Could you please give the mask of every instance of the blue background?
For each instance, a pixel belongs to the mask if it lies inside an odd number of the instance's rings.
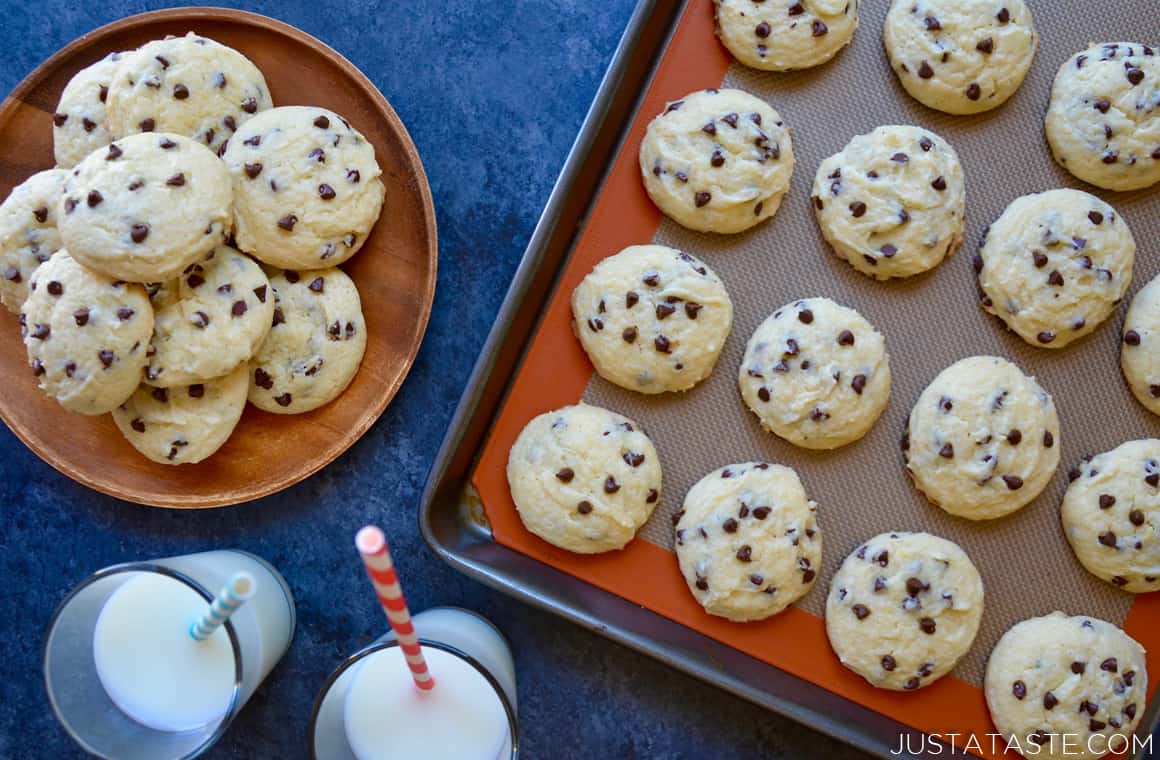
[[[458,575],[430,553],[419,534],[416,515],[420,489],[461,391],[547,196],[633,8],[633,0],[352,0],[342,3],[290,1],[226,3],[274,16],[321,38],[353,61],[383,91],[410,130],[425,163],[438,213],[440,253],[438,287],[430,327],[412,374],[385,415],[362,441],[321,474],[284,493],[236,508],[183,512],[133,506],[87,491],[51,469],[0,427],[0,602],[8,619],[0,626],[0,758],[67,758],[81,755],[53,720],[40,673],[40,649],[47,620],[69,588],[92,571],[109,564],[227,546],[249,549],[273,562],[286,576],[298,603],[299,629],[289,652],[209,757],[222,758],[305,757],[305,727],[316,692],[341,659],[380,634],[386,627],[352,547],[353,532],[366,521],[382,524],[391,539],[413,609],[448,603],[477,609],[497,623],[513,643],[517,663],[523,748],[527,758],[784,757],[856,757],[856,752]],[[127,15],[166,5],[152,2],[47,0],[37,3],[4,2],[0,33],[0,92],[7,93],[42,60],[78,35]]]

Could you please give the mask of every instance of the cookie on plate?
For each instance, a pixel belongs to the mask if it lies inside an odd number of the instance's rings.
[[[272,327],[250,362],[251,376],[249,399],[255,406],[269,412],[288,414],[307,412],[329,403],[344,391],[357,373],[366,348],[367,332],[358,291],[353,281],[338,268],[298,272],[289,270],[269,278],[273,296]]]
[[[113,278],[133,282],[163,282],[177,277],[189,265],[200,260],[222,242],[231,225],[232,188],[224,164],[207,148],[187,138],[169,134],[143,133],[120,139],[89,155],[67,176],[57,222],[63,244],[77,260],[89,268]]]
[[[709,473],[687,492],[681,511],[675,515],[675,551],[689,590],[707,612],[741,623],[771,617],[811,591],[821,565],[822,537],[816,519],[817,504],[808,498],[797,474],[788,467],[763,463],[733,464]]]
[[[50,258],[62,245],[57,226],[58,207],[67,172],[59,168],[36,173],[15,188],[0,206],[0,301],[12,312],[18,312],[28,294],[28,281],[35,269]]]
[[[937,134],[917,126],[882,126],[870,133],[856,137],[840,152],[822,162],[815,177],[812,196],[819,227],[837,255],[862,273],[877,279],[911,276],[932,269],[959,248],[963,240],[965,192],[963,171],[955,150]]]
[[[243,363],[226,375],[201,383],[163,388],[140,385],[128,400],[112,411],[113,420],[125,438],[141,453],[154,462],[174,465],[200,462],[215,453],[227,440],[235,428],[244,410],[249,385],[247,368]]]
[[[1074,56],[1061,66],[1055,78],[1046,119],[1046,135],[1056,161],[1079,179],[1108,190],[1125,191],[1147,187],[1160,181],[1160,109],[1156,105],[1160,90],[1160,56],[1154,48],[1138,43],[1123,42],[1096,45]]]
[[[580,403],[537,416],[522,430],[508,457],[507,476],[514,503],[527,530],[561,549],[583,554],[600,553],[623,548],[650,517],[661,496],[661,464],[650,438],[633,422],[620,414],[601,408]]]
[[[812,67],[828,61],[851,41],[858,25],[858,0],[715,0],[715,15],[717,36],[737,60],[748,66],[762,70],[783,71]]]
[[[1160,414],[1160,275],[1145,285],[1133,298],[1122,327],[1121,367],[1130,389],[1139,402],[1155,414]]]
[[[982,305],[1031,345],[1059,349],[1091,332],[1112,314],[1127,291],[1132,276],[1136,245],[1126,221],[1109,205],[1093,195],[1074,189],[1060,189],[1024,196],[1013,201],[989,229],[973,262],[983,294]]]
[[[258,264],[227,245],[220,245],[203,262],[191,264],[179,278],[162,285],[151,295],[155,313],[155,327],[144,378],[149,385],[160,387],[190,385],[223,376],[252,357],[271,328],[274,304],[267,277]]]
[[[1023,0],[893,0],[884,25],[884,41],[887,54],[902,85],[912,97],[930,108],[956,115],[973,114],[991,110],[1006,102],[1020,87],[1031,65],[1038,43],[1031,12]]]
[[[1144,648],[1116,626],[1096,618],[1055,613],[1025,620],[1010,628],[993,648],[986,670],[984,690],[991,717],[1000,734],[1017,737],[1029,750],[1024,755],[1037,758],[1094,760],[1124,747],[1144,714],[1148,683]]]
[[[825,613],[828,638],[841,663],[878,688],[909,691],[928,686],[950,671],[973,644],[984,610],[984,589],[980,574],[958,544],[926,533],[882,533],[863,544],[846,558],[832,580]]]
[[[117,281],[82,267],[66,250],[61,249],[35,271],[30,278],[30,293],[22,308],[20,318],[24,342],[32,369],[38,380],[40,388],[70,411],[88,415],[102,414],[115,408],[128,398],[140,382],[153,325],[153,311],[144,287]]]
[[[236,238],[238,247],[272,266],[290,269],[312,269],[335,266],[350,258],[360,249],[380,213],[384,200],[384,188],[373,145],[340,116],[323,108],[291,106],[264,112],[239,129],[223,156],[234,183],[236,207]]]
[[[891,373],[883,336],[859,313],[823,297],[797,301],[780,308],[760,325],[749,340],[739,374],[739,386],[742,397],[766,429],[795,445],[810,449],[833,449],[862,438],[876,422],[890,399]]]
[[[1074,477],[1064,497],[1061,513],[1064,531],[1078,559],[1092,574],[1126,591],[1142,593],[1160,590],[1160,545],[1155,534],[1160,522],[1160,439],[1145,439],[1126,442],[1114,449],[1086,460],[1070,474]]]
[[[124,53],[114,52],[77,72],[64,88],[53,116],[53,139],[55,160],[59,168],[66,169],[73,167],[94,150],[103,147],[113,140],[106,123],[106,105],[109,85],[117,68],[124,57]]]
[[[241,53],[223,44],[190,32],[185,37],[171,37],[150,42],[135,51],[125,54],[109,85],[106,106],[110,131],[116,139],[140,132],[165,132],[185,136],[201,143],[218,155],[238,128],[254,115],[273,106],[263,74]]]
[[[651,199],[665,214],[689,229],[730,234],[743,231],[774,215],[790,185],[794,162],[790,131],[776,111],[764,101],[744,91],[732,89],[698,91],[668,104],[663,112],[651,121],[640,147],[639,159],[644,185]]]
[[[600,376],[626,389],[648,394],[687,390],[710,375],[732,326],[733,306],[722,282],[704,263],[689,254],[659,245],[632,246],[600,262],[575,289],[572,296],[573,329]]]
[[[1053,476],[1059,461],[1059,420],[1052,398],[1035,379],[1024,374],[1016,365],[999,357],[979,356],[962,359],[944,370],[923,390],[910,415],[902,446],[909,476],[927,499],[949,513],[972,520],[994,519],[1018,510],[1037,497]]]

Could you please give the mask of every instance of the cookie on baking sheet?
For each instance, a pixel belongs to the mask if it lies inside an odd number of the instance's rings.
[[[360,249],[380,213],[384,200],[384,188],[373,145],[338,114],[321,108],[292,106],[273,109],[257,116],[240,129],[223,156],[234,183],[236,208],[236,238],[238,247],[271,265],[288,269],[312,269],[335,266],[350,258]]]
[[[11,312],[18,312],[28,294],[28,281],[33,271],[62,246],[57,226],[58,207],[67,172],[59,168],[38,172],[13,189],[10,195],[0,205],[0,300]]]
[[[1030,68],[1038,43],[1031,11],[1023,0],[893,0],[885,22],[884,39],[886,51],[902,85],[912,97],[930,108],[956,115],[981,113],[1000,106],[1018,90]]]
[[[20,318],[24,341],[33,373],[37,376],[40,388],[70,411],[88,415],[102,414],[115,408],[128,398],[140,382],[153,326],[153,311],[144,288],[138,285],[115,281],[81,266],[62,248],[35,271],[30,278],[30,293],[22,308]]]
[[[708,613],[741,622],[763,619],[780,612],[811,590],[821,565],[822,537],[816,518],[817,504],[808,498],[797,474],[789,467],[753,462],[732,465],[710,472],[689,490],[679,513],[675,516],[675,549],[681,570],[692,594]]]
[[[1127,290],[1132,276],[1136,245],[1126,221],[1111,206],[1093,195],[1075,189],[1059,189],[1016,198],[990,227],[973,262],[983,294],[982,308],[1000,318],[1009,328],[1033,346],[1060,348],[1093,331],[1114,312]]]
[[[990,655],[985,675],[984,691],[991,717],[997,729],[1005,736],[1015,736],[1027,750],[1024,755],[1037,758],[1076,758],[1092,760],[1123,748],[1144,714],[1148,683],[1144,648],[1115,625],[1095,618],[1055,613],[1025,620],[1013,626],[1001,638]]]
[[[606,409],[581,403],[538,415],[523,429],[509,453],[507,476],[514,503],[527,530],[559,548],[582,554],[600,553],[623,548],[650,517],[659,501],[662,475],[660,462],[653,443],[637,424],[619,414]]]
[[[230,227],[232,191],[226,167],[211,151],[190,139],[170,134],[143,133],[120,139],[89,155],[67,177],[58,215],[58,227],[64,245],[79,262],[112,278],[135,282],[163,282],[177,277],[187,266],[201,259],[222,242]]]
[[[218,154],[237,129],[255,114],[272,107],[270,93],[262,73],[241,53],[223,44],[191,32],[183,37],[171,37],[150,42],[124,56],[109,85],[106,106],[110,131],[116,139],[139,132],[167,132],[189,137]]]
[[[294,414],[313,410],[331,401],[344,391],[357,373],[366,348],[367,332],[358,291],[353,281],[338,268],[298,272],[289,270],[269,278],[273,296],[272,327],[250,362],[251,376],[249,401],[264,411],[285,414]]]
[[[631,246],[599,263],[574,290],[572,297],[573,329],[600,376],[626,389],[649,394],[687,390],[710,375],[732,326],[733,306],[722,282],[703,262],[686,253],[660,245]]]
[[[1121,354],[1121,367],[1130,389],[1139,402],[1155,414],[1160,414],[1160,275],[1152,280],[1136,293],[1123,323]]]
[[[1037,497],[1053,476],[1059,461],[1059,420],[1052,397],[1033,378],[1024,374],[1016,365],[999,357],[977,356],[963,359],[943,370],[922,393],[911,412],[902,445],[909,475],[928,500],[949,513],[972,520],[994,519],[1018,510]]]
[[[846,558],[831,582],[825,615],[828,638],[841,663],[879,688],[910,691],[928,686],[950,671],[973,644],[984,610],[984,590],[982,580],[972,561],[955,542],[925,533],[882,533],[863,544]]]
[[[152,461],[174,465],[200,462],[215,453],[232,434],[244,410],[249,384],[247,367],[243,363],[228,374],[202,383],[164,388],[141,385],[128,400],[112,411],[113,418],[119,430],[136,449]]]
[[[1160,439],[1145,439],[1126,442],[1114,449],[1086,460],[1071,472],[1073,479],[1064,497],[1061,513],[1064,531],[1078,559],[1092,574],[1126,591],[1140,593],[1160,590],[1160,543],[1155,535],[1160,523]]]
[[[155,325],[145,377],[146,383],[159,387],[190,385],[223,376],[252,357],[271,328],[274,304],[267,277],[258,264],[227,245],[220,245],[203,262],[191,264],[180,277],[160,286],[151,297],[155,312]]]
[[[859,313],[825,298],[811,298],[787,304],[764,321],[750,338],[739,373],[739,386],[744,401],[760,420],[763,427],[791,443],[809,449],[833,449],[862,438],[876,422],[890,399],[891,373],[883,336]]]
[[[963,171],[955,150],[937,134],[917,126],[882,126],[867,134],[856,137],[839,153],[821,162],[813,184],[813,203],[821,231],[837,255],[859,271],[877,279],[909,276],[930,270],[958,249],[963,240],[965,192]]]
[[[858,25],[858,0],[715,0],[715,15],[717,35],[737,60],[748,66],[762,70],[783,71],[812,67],[828,61],[851,41]]]
[[[1108,190],[1123,191],[1144,188],[1160,181],[1160,109],[1156,106],[1160,95],[1160,56],[1154,48],[1138,43],[1123,42],[1096,45],[1074,56],[1061,66],[1055,78],[1046,119],[1046,135],[1056,161],[1079,179]]]
[[[53,116],[53,140],[55,161],[60,169],[72,168],[91,152],[108,144],[113,139],[106,122],[106,104],[109,86],[115,71],[126,54],[114,52],[77,72],[64,88]]]
[[[664,111],[650,122],[641,144],[639,158],[644,185],[651,199],[665,214],[689,229],[730,234],[743,231],[774,215],[790,185],[794,162],[790,131],[776,111],[764,101],[744,91],[733,89],[697,91],[667,105]]]

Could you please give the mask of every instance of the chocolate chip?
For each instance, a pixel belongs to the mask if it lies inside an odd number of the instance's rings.
[[[1023,700],[1026,696],[1027,692],[1025,683],[1021,680],[1016,680],[1012,686],[1012,692],[1016,699]]]
[[[667,354],[671,352],[671,345],[669,340],[665,336],[661,335],[654,339],[654,344],[655,348],[658,352]]]
[[[936,631],[936,623],[933,618],[925,617],[919,621],[920,630],[929,635],[933,635]]]
[[[1017,429],[1013,429],[1007,434],[1006,439],[1010,445],[1018,445],[1022,439],[1021,431]]]
[[[148,225],[141,223],[133,223],[130,228],[130,234],[131,240],[135,243],[142,243],[148,237],[149,231]]]
[[[861,201],[856,201],[850,204],[849,209],[852,215],[856,218],[862,217],[867,212],[867,205]]]
[[[101,193],[96,190],[93,190],[88,193],[86,200],[88,207],[93,208],[100,204],[103,200]]]
[[[703,207],[709,203],[711,199],[711,194],[708,192],[700,191],[695,193],[694,199],[696,208],[700,208]]]
[[[926,30],[931,31],[937,31],[942,29],[941,25],[938,19],[930,16],[926,16],[923,21]]]
[[[811,25],[811,31],[813,38],[822,37],[828,33],[828,28],[826,24],[819,19],[815,19]]]
[[[1115,673],[1118,671],[1118,661],[1113,657],[1101,661],[1100,668],[1103,671]]]
[[[692,301],[685,303],[684,309],[687,317],[692,320],[696,320],[699,312],[704,307],[700,304]]]
[[[308,288],[311,291],[315,293],[323,293],[325,281],[323,277],[320,276],[315,278],[309,283]]]
[[[350,183],[355,184],[359,183],[360,179],[360,172],[355,169],[347,169],[346,177]]]
[[[939,455],[944,458],[950,459],[954,457],[954,449],[952,443],[946,443],[940,448]]]
[[[738,521],[731,517],[724,521],[722,528],[727,533],[736,533],[738,529],[739,525]]]
[[[200,329],[205,329],[210,322],[210,317],[206,312],[198,310],[194,313],[190,320],[194,326]]]
[[[1037,333],[1037,341],[1043,344],[1049,344],[1054,340],[1056,336],[1054,332],[1054,331],[1048,330]]]
[[[657,501],[659,496],[659,492],[655,489],[650,489],[646,497],[646,502],[651,504]]]
[[[1021,477],[1014,475],[1004,475],[1002,478],[1004,482],[1010,490],[1019,490],[1023,485],[1023,481]]]
[[[1044,693],[1043,703],[1045,710],[1052,710],[1058,703],[1058,699],[1050,690]]]
[[[1145,76],[1144,72],[1140,69],[1136,68],[1132,68],[1127,71],[1126,75],[1128,80],[1133,86],[1138,85],[1142,82]]]
[[[920,65],[918,72],[919,77],[925,79],[929,79],[933,77],[935,72],[926,60],[923,60]]]
[[[141,132],[150,132],[154,130],[155,126],[155,120],[152,118],[146,118],[137,124]],[[165,147],[165,144],[160,147]]]
[[[994,47],[994,41],[992,37],[987,37],[976,44],[976,50],[985,54],[992,54]]]
[[[335,189],[326,183],[319,185],[318,190],[320,197],[324,200],[330,200],[336,197]]]
[[[867,380],[866,376],[862,374],[858,374],[852,379],[851,386],[857,395],[862,395]]]
[[[277,225],[282,229],[291,232],[298,221],[298,216],[290,214],[279,219]]]
[[[292,402],[292,395],[289,393],[284,393],[280,395],[275,397],[274,400],[276,403],[283,407],[288,407]]]
[[[966,97],[973,101],[977,101],[981,96],[981,87],[976,83],[971,83],[966,90]]]
[[[897,247],[892,244],[887,244],[882,246],[880,250],[883,255],[887,258],[891,258],[898,253]]]
[[[64,291],[63,286],[59,281],[50,281],[47,285],[47,291],[50,295],[57,296],[62,295]]]
[[[858,620],[863,620],[871,614],[871,612],[864,604],[856,604],[851,607],[851,610]]]
[[[655,308],[655,313],[658,320],[663,320],[675,312],[677,310],[672,305],[665,303],[658,303]]]
[[[886,671],[890,672],[895,670],[897,666],[895,658],[890,655],[886,655],[881,658],[881,667]]]
[[[307,157],[314,160],[319,163],[325,163],[326,160],[324,151],[320,148],[316,148],[309,153]]]
[[[752,548],[748,545],[743,545],[738,550],[736,554],[737,560],[742,562],[747,563],[752,561]]]
[[[1101,494],[1098,499],[1099,509],[1110,509],[1116,502],[1115,497],[1109,494]]]
[[[758,507],[752,510],[752,514],[755,519],[762,521],[766,519],[770,515],[772,510],[771,507],[764,507]]]
[[[67,114],[57,112],[53,116],[53,122],[56,127],[61,127],[67,122],[68,116]]]
[[[1142,510],[1135,509],[1130,512],[1129,517],[1130,522],[1135,526],[1138,527],[1142,526],[1145,522],[1145,515]]]
[[[766,38],[770,35],[771,29],[770,25],[767,22],[763,21],[755,26],[755,35],[760,38]]]
[[[188,99],[190,93],[188,87],[179,83],[174,86],[173,93],[173,98],[180,100]]]
[[[855,335],[849,330],[844,330],[838,335],[837,340],[838,344],[844,346],[851,346],[855,344]]]
[[[243,100],[240,106],[242,111],[249,114],[253,114],[257,111],[258,105],[256,98],[248,98]]]
[[[1073,661],[1070,667],[1071,671],[1075,674],[1083,674],[1086,668],[1086,663],[1078,661]]]
[[[1048,283],[1053,286],[1059,287],[1064,285],[1064,279],[1058,270],[1052,270],[1049,274],[1048,279]]]
[[[1007,24],[1010,20],[1010,14],[1009,10],[1005,7],[1001,8],[996,17],[1000,24]]]
[[[613,494],[619,491],[621,487],[612,476],[608,476],[604,482],[603,487],[605,493]]]
[[[622,339],[629,344],[635,343],[634,342],[638,336],[638,332],[636,326],[631,326],[624,329],[622,333]]]
[[[1115,533],[1111,531],[1107,531],[1100,534],[1097,539],[1099,544],[1103,545],[1110,548],[1117,548],[1117,537]]]
[[[1049,431],[1044,431],[1043,438],[1043,444],[1045,448],[1052,448],[1054,444],[1054,438],[1053,434]]]
[[[799,321],[805,324],[811,324],[814,318],[813,312],[807,308],[799,311],[797,316]]]

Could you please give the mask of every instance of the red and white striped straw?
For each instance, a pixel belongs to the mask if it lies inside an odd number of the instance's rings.
[[[388,548],[384,533],[376,526],[366,526],[359,531],[356,537],[356,545],[386,616],[396,635],[417,688],[426,691],[433,689],[435,684],[421,649]]]

